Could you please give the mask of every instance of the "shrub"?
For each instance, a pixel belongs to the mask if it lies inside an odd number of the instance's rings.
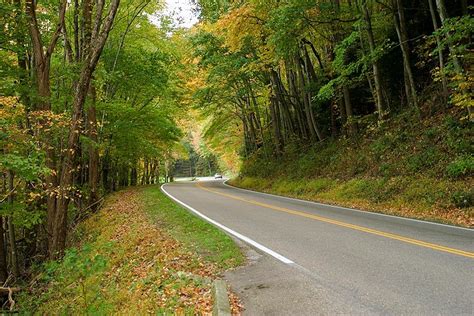
[[[463,156],[450,163],[446,168],[446,173],[449,177],[454,178],[458,178],[460,177],[472,175],[474,172],[474,157],[470,156]]]
[[[463,208],[474,206],[474,190],[470,190],[472,191],[457,191],[453,193],[451,197],[451,201],[456,207]]]
[[[373,142],[370,146],[370,148],[376,160],[380,160],[387,150],[388,151],[392,146],[392,142],[391,138],[387,135],[384,135],[379,139]]]
[[[429,148],[418,153],[408,158],[407,165],[408,170],[412,172],[417,172],[423,169],[428,168],[434,166],[438,162],[440,157],[440,153],[434,148]]]
[[[458,153],[472,153],[474,149],[473,141],[471,141],[472,137],[472,122],[463,122],[449,115],[444,122],[444,128],[447,132],[444,140],[447,146],[452,150]]]
[[[429,129],[425,130],[424,134],[428,139],[432,140],[436,139],[436,138],[439,134],[439,129],[437,127],[433,127],[431,128],[427,128]]]

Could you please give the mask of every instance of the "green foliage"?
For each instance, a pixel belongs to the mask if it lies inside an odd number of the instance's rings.
[[[472,122],[464,121],[464,122],[452,116],[449,115],[444,118],[443,124],[443,129],[447,131],[443,138],[445,138],[445,141],[450,150],[452,150],[460,154],[470,154],[474,153],[474,143],[470,140],[473,136],[473,128],[474,124]]]
[[[432,167],[439,161],[440,155],[435,148],[428,148],[418,153],[417,153],[409,157],[407,161],[407,166],[408,170],[415,173],[428,168]]]
[[[304,1],[293,1],[289,3],[285,3],[271,11],[270,17],[267,27],[272,31],[269,39],[269,43],[274,46],[278,57],[289,57],[296,53],[299,47],[299,43],[304,36],[305,29],[308,27],[308,21],[305,19],[307,10],[314,8],[314,1],[302,0]]]
[[[470,15],[456,17],[446,19],[440,29],[433,33],[430,37],[439,39],[439,46],[431,53],[435,57],[439,50],[444,50],[449,49],[450,52],[447,64],[442,74],[440,69],[435,69],[435,76],[436,80],[441,80],[441,77],[446,76],[449,81],[449,85],[454,92],[450,95],[450,102],[458,107],[469,110],[471,115],[468,119],[472,121],[472,108],[474,108],[474,102],[472,96],[472,90],[474,86],[474,77],[471,66],[474,60],[474,55],[471,41],[473,33],[474,23],[474,18]]]
[[[474,174],[474,157],[472,156],[463,156],[459,158],[450,163],[446,168],[446,172],[449,177],[454,178],[458,178],[466,176],[470,176]]]
[[[451,202],[457,207],[462,208],[474,207],[474,190],[470,189],[472,190],[466,191],[456,191],[452,194],[451,198]]]
[[[17,176],[21,178],[25,181],[33,181],[39,179],[41,175],[47,174],[49,170],[44,165],[44,158],[42,153],[33,152],[28,156],[19,155],[18,151],[17,153],[5,154],[0,157],[0,169],[9,170],[13,172]]]
[[[52,261],[45,263],[41,269],[42,271],[40,282],[58,284],[62,284],[61,292],[61,296],[68,297],[76,297],[80,300],[75,303],[79,306],[66,305],[59,306],[61,313],[67,313],[80,310],[83,314],[111,313],[111,306],[107,303],[102,290],[102,285],[100,280],[105,277],[104,273],[108,267],[109,263],[105,255],[110,254],[115,245],[111,242],[98,249],[91,244],[84,245],[81,249],[73,248],[67,250],[62,261]],[[57,288],[51,286],[47,292],[43,294],[35,304],[39,304],[42,302],[47,302],[57,296]]]

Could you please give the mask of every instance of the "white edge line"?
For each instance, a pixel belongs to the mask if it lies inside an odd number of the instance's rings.
[[[421,223],[429,225],[431,224],[448,228],[455,229],[463,230],[473,232],[474,229],[456,226],[439,223],[434,222],[415,219],[404,217],[373,212],[360,210],[352,208],[344,207],[335,205],[320,203],[312,201],[299,199],[268,193],[247,189],[241,188],[225,183],[231,179],[226,179],[223,183],[224,185],[234,189],[245,191],[258,194],[263,195],[289,200],[307,203],[310,204],[328,207],[338,209],[336,208],[367,214],[372,216],[376,216],[387,217],[401,220],[410,221]]]
[[[164,189],[165,183],[161,187],[162,192],[166,194],[170,198],[205,220],[237,238],[270,255],[277,259],[286,264],[292,264],[295,263],[291,260],[264,246],[257,242],[229,228],[206,216],[190,206],[174,197]]]

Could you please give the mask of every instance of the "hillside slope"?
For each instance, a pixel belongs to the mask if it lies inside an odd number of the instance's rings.
[[[233,180],[232,184],[241,187],[322,202],[342,205],[391,214],[436,221],[466,226],[474,226],[474,183],[473,179],[474,167],[474,134],[473,123],[460,120],[461,113],[453,110],[449,112],[442,112],[422,120],[415,112],[404,112],[381,124],[367,122],[358,138],[344,138],[336,140],[328,140],[310,147],[305,147],[296,143],[287,145],[284,156],[280,157],[261,151],[245,161],[239,177]]]

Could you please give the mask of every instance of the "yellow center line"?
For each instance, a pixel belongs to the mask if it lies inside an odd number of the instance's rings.
[[[348,228],[359,231],[392,239],[419,246],[453,254],[474,259],[474,253],[457,249],[447,247],[415,239],[410,238],[395,234],[385,232],[361,226],[343,222],[305,212],[272,205],[256,201],[243,198],[233,195],[221,192],[207,188],[198,183],[197,185],[200,189],[227,197],[233,199],[256,205],[278,211],[307,218]]]

